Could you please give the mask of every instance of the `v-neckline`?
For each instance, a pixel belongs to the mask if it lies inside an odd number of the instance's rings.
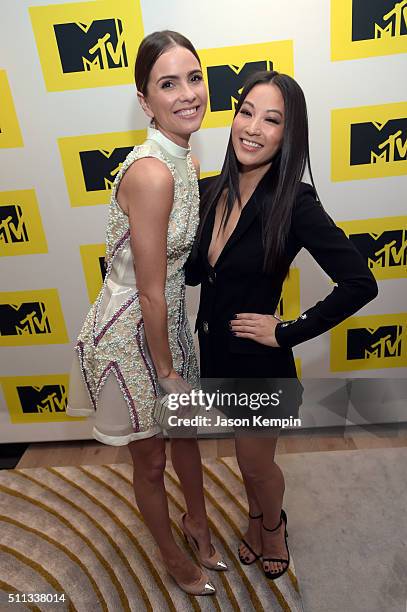
[[[226,242],[213,265],[209,264],[208,255],[209,249],[212,242],[216,213],[216,207],[212,209],[206,222],[203,237],[200,245],[200,249],[205,260],[210,269],[214,270],[218,265],[235,242],[239,240],[254,220],[261,209],[265,194],[271,187],[270,181],[271,175],[274,169],[272,165],[256,186],[253,192],[247,201],[241,212],[237,223],[233,231]]]
[[[210,263],[209,258],[209,254],[213,241],[216,243],[215,228],[216,224],[217,206],[215,209],[215,213],[213,221],[212,230],[210,233],[210,240],[208,248],[208,255],[207,257],[208,263],[213,270],[215,268],[224,250],[228,244],[236,230],[238,226],[242,216],[244,210],[249,202],[250,198],[242,208],[239,215],[236,223],[232,231],[224,244],[217,257],[213,264]],[[221,211],[220,215],[221,215],[220,225],[217,231],[217,234],[221,230],[222,226],[222,217],[223,215]]]
[[[245,211],[251,203],[254,197],[259,185],[261,180],[256,186],[252,193],[243,207],[241,211],[236,224],[233,230],[224,245],[218,256],[212,265],[209,261],[208,254],[212,243],[214,238],[214,234],[216,219],[217,206],[215,207],[213,217],[213,222],[211,221],[211,226],[207,229],[209,229],[209,235],[210,237],[206,257],[208,265],[213,269],[215,269],[219,261],[232,240],[236,234],[238,229]]]

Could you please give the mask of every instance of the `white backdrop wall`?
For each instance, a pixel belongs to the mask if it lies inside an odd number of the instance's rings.
[[[103,151],[117,161],[127,148],[141,141],[147,121],[137,103],[132,77],[135,54],[142,35],[161,29],[176,29],[190,38],[201,54],[206,76],[215,65],[237,73],[249,62],[273,62],[275,69],[291,73],[303,87],[309,106],[312,166],[317,187],[326,210],[363,249],[379,282],[379,297],[340,327],[294,349],[302,378],[405,378],[407,361],[406,310],[407,241],[406,236],[407,111],[406,71],[407,3],[382,0],[370,3],[347,0],[249,0],[190,2],[182,0],[98,0],[73,4],[60,0],[1,0],[0,51],[0,161],[1,345],[0,442],[71,439],[89,437],[92,423],[66,417],[64,410],[73,345],[85,315],[102,279],[99,264],[106,223],[109,185],[97,163],[92,176],[92,162],[81,163],[81,151]],[[295,262],[296,270],[283,295],[284,318],[294,318],[332,290],[332,284],[307,253],[300,253]],[[204,174],[220,170],[228,138],[231,111],[211,111],[191,142]],[[93,46],[108,31],[116,53],[105,56]],[[84,46],[70,56],[62,45],[71,35]],[[404,419],[403,405],[396,401],[386,420]],[[189,312],[192,321],[196,312],[198,290],[189,290]],[[349,329],[359,330],[360,338],[350,346]],[[122,27],[122,46],[114,41]],[[85,173],[94,185],[86,188]]]

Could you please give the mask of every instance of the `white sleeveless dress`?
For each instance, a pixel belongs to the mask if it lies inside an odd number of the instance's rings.
[[[178,146],[154,128],[149,128],[147,140],[141,145],[135,147],[125,160],[113,184],[106,237],[106,251],[107,271],[103,285],[96,301],[91,307],[78,338],[71,374],[67,414],[71,416],[96,416],[92,436],[104,443],[117,446],[127,444],[131,441],[156,435],[162,430],[155,422],[152,414],[158,391],[156,372],[148,349],[136,284],[135,270],[130,244],[130,231],[128,218],[117,202],[116,195],[121,180],[132,163],[144,157],[158,158],[169,168],[174,180],[174,203],[170,214],[167,241],[167,276],[165,292],[168,309],[168,334],[174,369],[192,385],[198,385],[199,371],[186,311],[184,265],[193,245],[199,219],[199,195],[197,178],[189,150]]]

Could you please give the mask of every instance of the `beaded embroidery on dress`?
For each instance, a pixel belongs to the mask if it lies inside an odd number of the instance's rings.
[[[174,180],[174,203],[170,214],[167,238],[167,276],[165,292],[168,310],[168,334],[174,369],[192,385],[198,385],[199,373],[191,332],[186,313],[184,265],[192,248],[199,220],[199,195],[197,178],[189,150],[177,146],[156,130],[149,128],[148,140],[133,149],[124,162],[113,184],[106,236],[106,259],[107,269],[104,283],[96,301],[90,309],[78,338],[76,349],[78,358],[73,365],[67,414],[73,416],[88,416],[97,413],[93,434],[95,438],[108,444],[121,445],[135,439],[154,435],[160,431],[152,416],[157,391],[157,377],[145,338],[143,319],[137,292],[135,272],[130,244],[130,230],[128,218],[117,203],[116,194],[121,180],[132,163],[144,157],[156,157],[168,166]],[[118,410],[117,417],[127,422],[122,424],[115,421],[111,395],[103,392],[104,386],[109,387],[116,385],[114,396],[118,397],[117,384],[128,411]],[[181,174],[175,166],[184,163]],[[103,422],[104,416],[110,412],[109,418]],[[109,386],[105,384],[109,377]]]

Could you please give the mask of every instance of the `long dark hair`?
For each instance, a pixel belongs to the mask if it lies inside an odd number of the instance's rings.
[[[155,63],[162,53],[171,47],[178,45],[187,49],[193,54],[201,65],[200,59],[196,50],[188,38],[177,32],[169,30],[164,30],[151,33],[143,39],[139,47],[135,64],[135,79],[137,90],[145,96],[147,92],[148,83],[151,71]]]
[[[307,112],[305,99],[302,89],[292,77],[274,71],[259,71],[251,75],[246,82],[235,109],[236,116],[249,92],[258,84],[272,84],[278,87],[284,99],[285,117],[282,145],[274,157],[270,168],[263,179],[269,181],[269,188],[262,204],[262,227],[264,251],[264,271],[271,274],[286,274],[288,267],[284,257],[285,247],[297,190],[306,167],[315,190],[310,163]],[[225,158],[221,172],[207,191],[203,195],[201,203],[201,219],[196,241],[201,239],[203,227],[212,209],[216,206],[223,191],[227,189],[226,210],[222,223],[225,228],[236,200],[241,205],[239,185],[239,165],[230,136]]]

